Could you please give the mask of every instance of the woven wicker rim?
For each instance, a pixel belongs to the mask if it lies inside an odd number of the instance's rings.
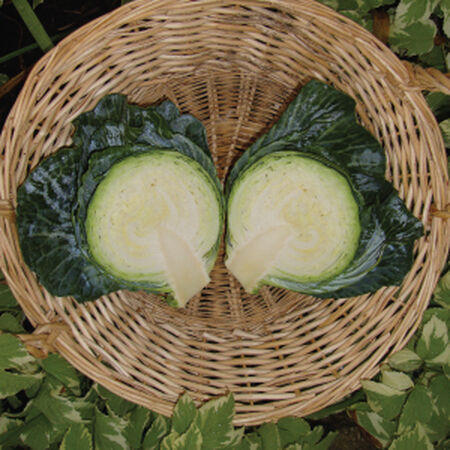
[[[35,349],[59,352],[80,371],[123,397],[168,416],[180,394],[187,391],[197,403],[233,391],[236,402],[236,425],[253,425],[288,415],[306,415],[334,403],[360,387],[360,379],[373,377],[388,354],[401,348],[416,330],[442,269],[448,250],[446,208],[448,202],[446,154],[438,126],[422,95],[421,88],[450,93],[449,77],[438,72],[407,66],[365,30],[319,3],[305,0],[254,1],[174,0],[136,0],[82,27],[51,50],[33,68],[7,120],[1,136],[2,159],[0,185],[1,267],[11,288],[36,331],[23,339]],[[71,143],[71,120],[81,112],[91,108],[101,96],[111,92],[124,92],[134,104],[149,105],[167,97],[205,123],[216,166],[222,180],[239,154],[274,122],[303,84],[311,78],[322,79],[354,97],[361,122],[384,144],[388,158],[388,176],[412,212],[424,222],[427,235],[416,244],[414,265],[401,287],[386,287],[373,294],[333,302],[266,287],[257,297],[244,294],[238,282],[226,271],[220,254],[209,285],[182,310],[173,310],[153,296],[142,293],[119,292],[81,306],[68,298],[55,298],[46,292],[22,261],[14,221],[16,191],[29,171],[44,157]]]

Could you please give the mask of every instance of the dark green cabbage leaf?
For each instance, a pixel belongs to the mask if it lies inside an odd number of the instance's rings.
[[[30,174],[17,191],[17,228],[22,255],[27,265],[36,273],[41,284],[52,294],[58,296],[72,296],[80,302],[95,299],[102,295],[122,289],[142,289],[140,284],[118,282],[93,261],[88,252],[83,235],[83,226],[79,221],[84,212],[87,190],[98,184],[112,163],[130,155],[161,148],[177,151],[197,161],[207,172],[220,192],[221,187],[207,143],[205,130],[201,122],[189,114],[181,114],[176,106],[170,101],[165,101],[158,105],[145,108],[128,104],[126,96],[119,94],[111,94],[103,97],[92,110],[80,114],[74,121],[73,147],[61,149],[41,162]],[[165,286],[146,286],[153,292],[160,292]],[[92,158],[96,169],[86,176]]]
[[[77,195],[78,181],[78,167],[81,155],[81,148],[63,148],[40,163],[18,190],[17,224],[19,241],[24,261],[38,276],[40,283],[56,296],[72,295],[79,299],[97,298],[107,292],[116,291],[119,287],[116,282],[104,274],[87,259],[77,244],[72,221],[71,207]]]
[[[314,80],[306,84],[273,126],[241,155],[230,172],[225,185],[225,192],[227,199],[236,180],[258,160],[270,153],[295,150],[318,160],[342,173],[349,181],[359,208],[361,231],[359,246],[352,261],[339,275],[327,280],[305,283],[281,277],[270,277],[266,282],[272,285],[318,296],[335,298],[355,296],[374,291],[383,286],[399,285],[412,266],[414,241],[423,235],[423,225],[407,208],[392,185],[385,179],[386,161],[384,149],[371,133],[357,122],[355,111],[355,101],[349,96],[320,81]],[[227,242],[230,243],[232,230],[227,230]]]

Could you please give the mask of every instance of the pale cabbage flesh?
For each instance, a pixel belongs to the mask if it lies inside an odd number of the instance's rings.
[[[182,306],[208,283],[213,261],[208,256],[216,244],[221,231],[220,208],[217,192],[210,178],[197,162],[176,152],[166,151],[153,151],[137,156],[127,157],[113,166],[98,186],[89,204],[86,221],[86,233],[89,249],[95,261],[109,273],[120,279],[135,282],[148,282],[166,286],[164,290],[172,295],[178,306]]]
[[[343,271],[353,259],[359,243],[360,230],[358,206],[347,178],[337,171],[316,160],[291,151],[281,151],[263,157],[241,174],[234,184],[228,200],[228,232],[226,265],[241,283],[247,292],[255,292],[263,284],[270,284],[271,279],[283,279],[302,283],[315,282],[332,278]]]

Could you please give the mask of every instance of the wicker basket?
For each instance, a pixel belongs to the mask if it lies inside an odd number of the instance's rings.
[[[360,387],[360,379],[373,377],[388,354],[403,347],[418,326],[449,252],[446,232],[447,178],[446,155],[438,126],[423,97],[421,89],[450,91],[450,79],[436,71],[427,71],[404,64],[364,29],[312,0],[197,0],[136,0],[77,30],[42,58],[33,69],[8,118],[1,136],[2,159],[0,185],[1,267],[12,290],[36,331],[25,340],[41,351],[57,351],[83,373],[123,397],[168,416],[180,394],[187,391],[198,403],[231,391],[236,399],[235,425],[252,425],[290,415],[307,415],[337,401]],[[383,143],[388,157],[388,176],[410,208],[426,225],[426,236],[416,243],[414,264],[401,287],[386,287],[371,295],[339,300],[324,300],[267,287],[257,296],[246,295],[237,281],[226,270],[220,255],[209,285],[182,310],[174,310],[152,295],[122,291],[80,306],[70,298],[55,298],[47,293],[22,261],[14,218],[16,190],[28,173],[42,158],[71,143],[72,120],[106,93],[125,92],[131,101],[145,106],[168,98],[204,122],[219,175],[223,179],[240,153],[273,123],[305,82],[312,78],[322,79],[354,97],[361,122]]]

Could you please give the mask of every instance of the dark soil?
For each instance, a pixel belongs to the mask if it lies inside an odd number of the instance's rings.
[[[336,431],[338,434],[329,450],[375,450],[378,448],[367,433],[353,422],[346,412],[332,415],[320,421],[320,424],[328,431]]]
[[[120,6],[120,0],[46,0],[36,7],[35,12],[49,35],[55,44],[65,36],[93,19],[102,15]],[[34,64],[43,54],[39,48],[35,48],[18,56],[14,56],[4,62],[0,62],[0,126],[1,128],[25,80],[27,74]],[[5,0],[3,5],[0,9],[0,61],[6,57],[13,56],[12,53],[34,44],[34,39],[24,24],[10,0]],[[2,84],[3,73],[10,79],[6,84]],[[28,0],[31,5],[33,0]]]

